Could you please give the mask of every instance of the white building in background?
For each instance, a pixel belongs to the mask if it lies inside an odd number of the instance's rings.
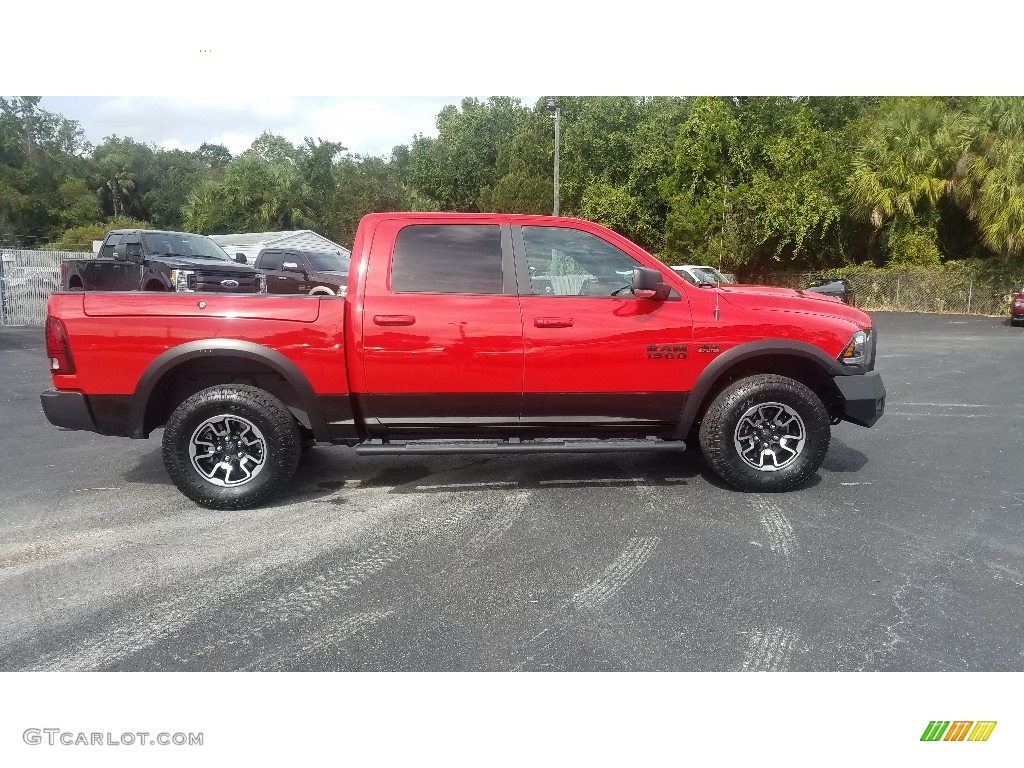
[[[292,248],[311,251],[338,251],[347,256],[351,255],[350,249],[340,245],[310,230],[212,235],[209,237],[223,248],[232,259],[238,253],[243,253],[250,265],[254,263],[259,252],[264,248]]]

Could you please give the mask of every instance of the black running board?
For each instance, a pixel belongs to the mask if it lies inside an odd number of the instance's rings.
[[[377,440],[367,441],[355,447],[357,454],[394,455],[459,454],[597,453],[682,451],[687,447],[683,441],[668,441],[652,439],[627,440],[623,439],[603,440],[535,441],[424,441],[384,442]]]

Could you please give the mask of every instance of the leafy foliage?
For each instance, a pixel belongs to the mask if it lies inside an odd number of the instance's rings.
[[[874,97],[555,97],[560,109],[560,212],[602,222],[670,262],[720,262],[742,274],[775,268],[824,269],[859,263],[914,267],[981,259],[1016,265],[1024,255],[1024,99],[1017,97],[882,98]],[[126,217],[160,228],[215,233],[309,228],[349,245],[360,217],[367,212],[405,209],[549,213],[553,206],[554,134],[546,96],[530,106],[510,97],[468,98],[439,111],[436,137],[417,136],[385,157],[353,156],[341,143],[306,137],[298,146],[279,134],[264,133],[236,158],[222,145],[205,143],[195,150],[165,149],[114,135],[90,147],[76,123],[42,109],[38,97],[0,98],[0,244],[19,246],[49,244],[81,248]]]

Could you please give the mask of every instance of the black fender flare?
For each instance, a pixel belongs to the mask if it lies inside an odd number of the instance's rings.
[[[150,263],[145,263],[141,275],[139,290],[144,290],[147,284],[153,282],[159,282],[167,291],[174,292],[175,287],[170,278],[170,270]]]
[[[298,367],[280,352],[252,342],[229,339],[209,339],[188,342],[165,351],[149,364],[137,383],[132,399],[131,410],[128,422],[131,438],[145,438],[145,415],[154,388],[169,371],[181,363],[215,354],[220,359],[231,357],[261,362],[279,374],[292,388],[298,396],[302,409],[317,440],[329,441],[330,437],[326,420],[313,387]]]
[[[728,350],[715,358],[699,375],[685,402],[674,438],[683,440],[689,432],[706,397],[720,378],[728,372],[733,366],[752,359],[777,355],[795,356],[812,362],[819,366],[828,377],[845,376],[857,371],[844,369],[838,361],[831,358],[817,347],[805,342],[783,339],[765,339],[757,341],[745,343]]]

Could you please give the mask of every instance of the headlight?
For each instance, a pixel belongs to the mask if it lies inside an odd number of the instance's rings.
[[[175,287],[175,292],[194,292],[196,283],[194,270],[171,270],[171,279]]]
[[[871,338],[871,331],[857,331],[848,343],[844,348],[838,359],[843,365],[856,366],[860,366],[865,364],[869,357]]]
[[[257,293],[267,293],[267,278],[265,273],[259,272],[256,275],[256,287]]]

